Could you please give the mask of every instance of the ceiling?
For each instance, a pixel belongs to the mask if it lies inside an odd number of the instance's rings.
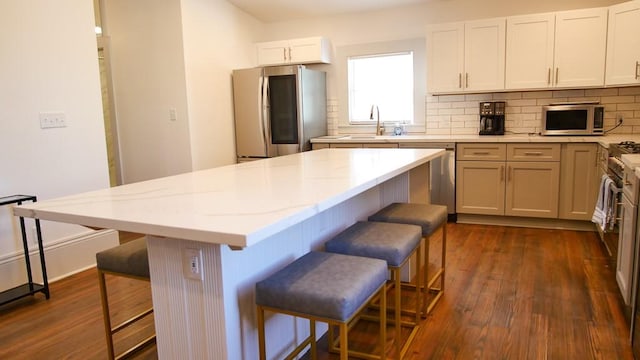
[[[260,20],[267,22],[274,22],[325,16],[331,16],[351,13],[372,11],[418,4],[422,4],[439,0],[227,0],[231,3]]]

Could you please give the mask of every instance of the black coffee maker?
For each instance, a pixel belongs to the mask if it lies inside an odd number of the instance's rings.
[[[480,121],[479,135],[504,135],[505,125],[505,101],[498,101],[496,102],[483,102],[479,103]]]

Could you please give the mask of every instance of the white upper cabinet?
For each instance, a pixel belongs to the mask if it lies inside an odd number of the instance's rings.
[[[607,7],[581,10],[569,11],[557,13],[556,18],[554,69],[555,87],[604,86],[604,80],[607,25]]]
[[[507,18],[506,53],[506,65],[505,88],[510,89],[544,88],[551,86],[551,70],[553,66],[555,27],[555,14],[537,14],[535,15],[517,16]]]
[[[319,63],[331,63],[331,45],[328,39],[321,37],[312,37],[306,38],[278,41],[258,43],[257,46],[258,65],[268,66],[271,65],[296,64]]]
[[[606,68],[606,85],[635,85],[640,84],[640,0],[636,0],[612,6],[609,9],[608,40]]]
[[[505,18],[498,19],[482,20],[465,23],[465,74],[464,85],[466,90],[474,91],[493,90],[504,90],[505,50]]]
[[[449,23],[429,26],[427,30],[427,71],[428,91],[432,93],[441,92],[455,92],[463,90],[462,77],[464,70],[464,23]]]
[[[604,75],[607,23],[607,8],[591,9],[568,11],[551,14],[540,14],[507,18],[506,80],[505,85],[506,89],[529,89],[604,86]]]
[[[432,25],[427,28],[427,49],[428,89],[429,93],[444,93],[504,90],[505,22],[505,18],[500,18],[460,23],[455,23]]]

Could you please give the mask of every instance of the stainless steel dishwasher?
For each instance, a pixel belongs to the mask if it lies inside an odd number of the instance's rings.
[[[455,143],[428,143],[424,142],[414,143],[404,143],[402,142],[398,144],[400,148],[416,148],[439,149],[446,149],[446,154],[439,158],[431,161],[430,190],[432,204],[447,205],[449,221],[456,221],[455,200]]]

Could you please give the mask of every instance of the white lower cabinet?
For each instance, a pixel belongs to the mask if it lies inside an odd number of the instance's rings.
[[[636,206],[632,204],[626,195],[622,195],[622,201],[620,227],[616,271],[616,279],[626,305],[631,305],[631,295],[633,275],[634,247],[636,224],[634,220],[636,212]]]

